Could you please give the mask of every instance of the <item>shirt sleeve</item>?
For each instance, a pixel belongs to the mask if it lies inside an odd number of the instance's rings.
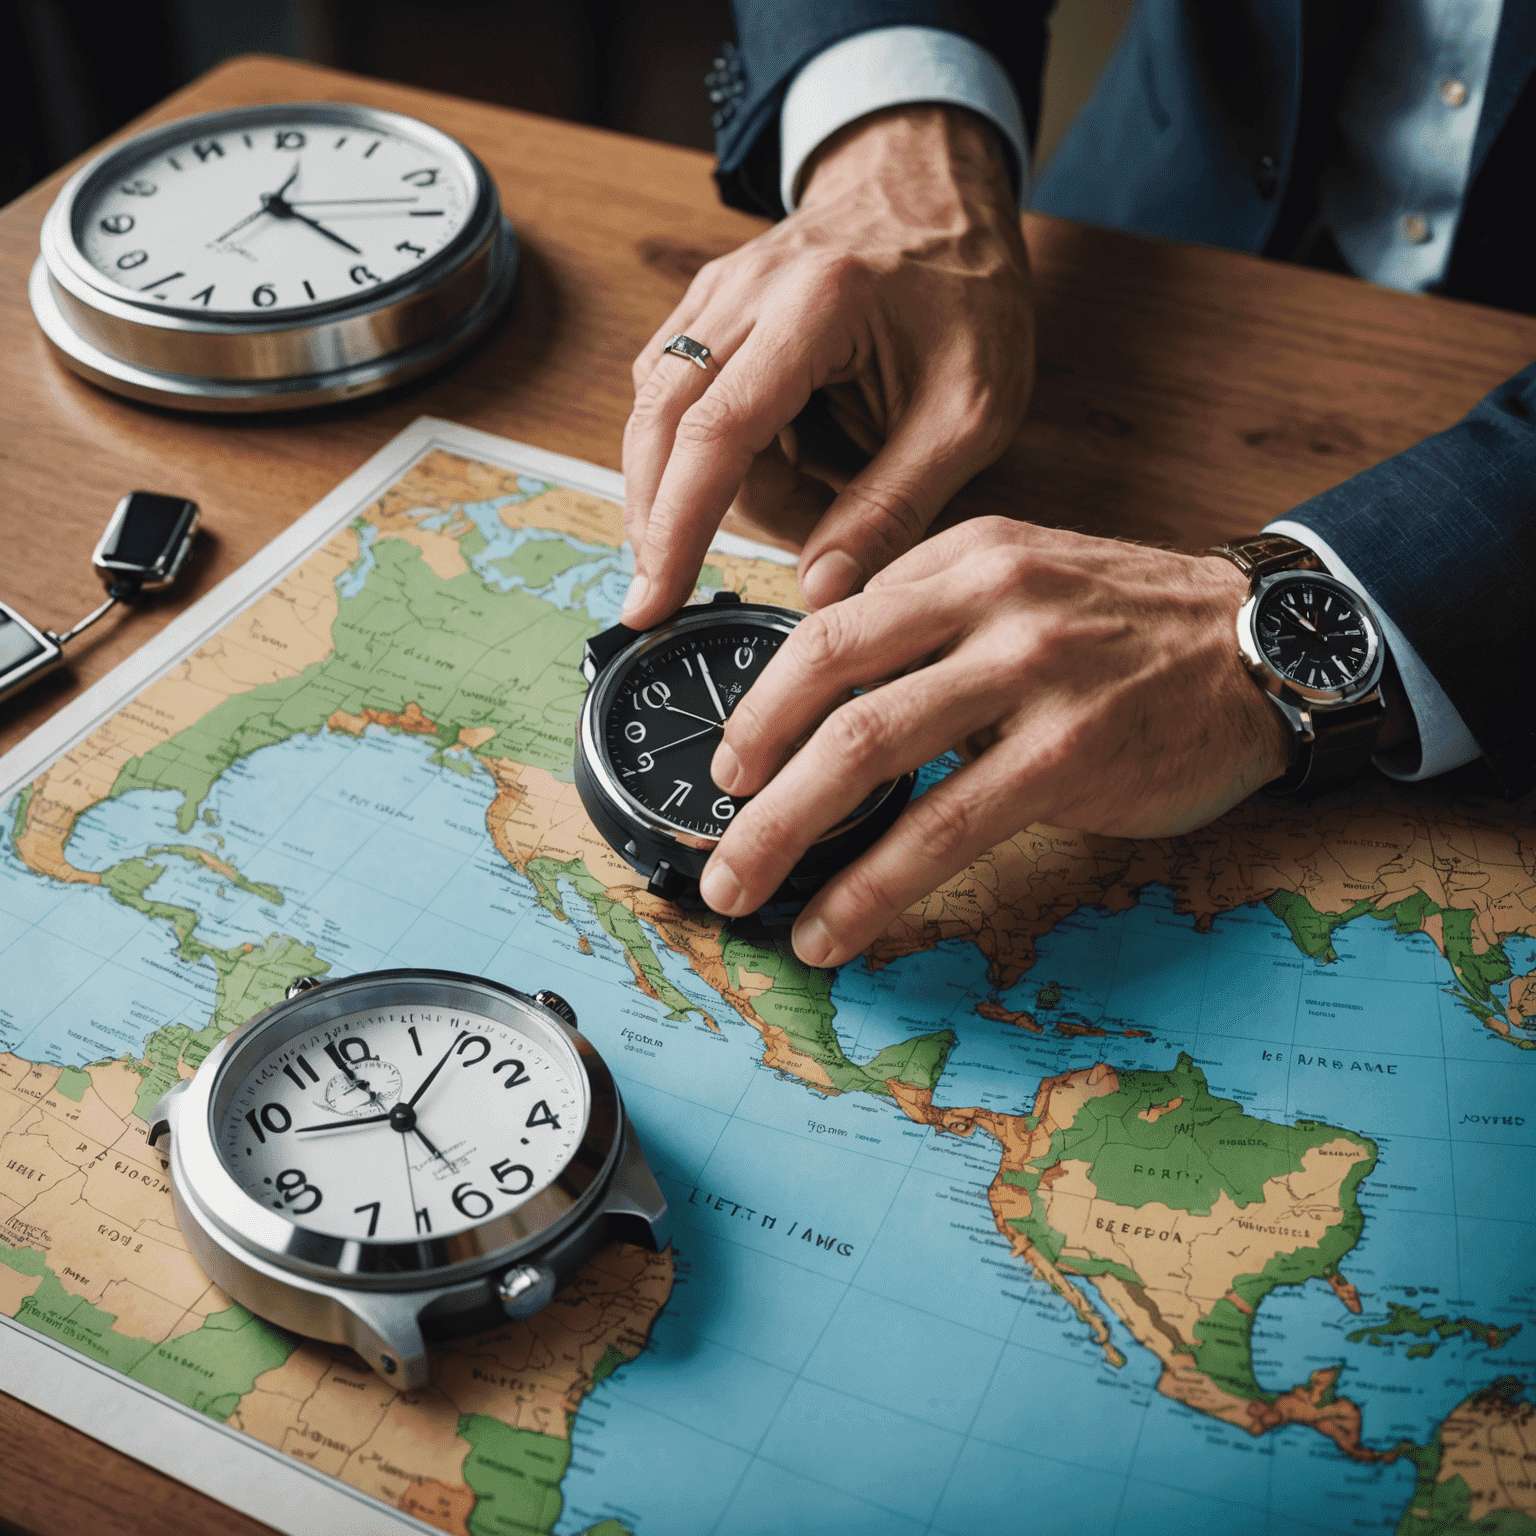
[[[1020,100],[1006,71],[990,51],[956,33],[926,26],[905,25],[871,29],[843,39],[813,57],[796,74],[786,93],[780,119],[781,197],[787,211],[796,208],[802,170],[816,149],[837,130],[873,111],[905,104],[940,103],[965,107],[992,123],[1010,153],[1016,189],[1022,205],[1029,183],[1029,152]]]
[[[1333,549],[1314,530],[1301,523],[1281,518],[1267,525],[1264,532],[1283,535],[1309,547],[1329,572],[1369,601],[1381,627],[1418,729],[1419,743],[1416,764],[1412,747],[1378,755],[1373,760],[1380,771],[1397,780],[1412,781],[1427,779],[1473,761],[1483,754],[1458,711],[1376,595],[1367,590]]]

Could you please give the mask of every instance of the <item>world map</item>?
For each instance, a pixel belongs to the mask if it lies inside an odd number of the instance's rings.
[[[492,456],[438,444],[344,517],[318,549],[36,776],[7,805],[0,857],[0,1316],[424,1523],[462,1536],[785,1532],[1349,1531],[1536,1533],[1536,1225],[1528,1192],[1536,1165],[1536,837],[1528,805],[1376,778],[1301,807],[1254,798],[1200,833],[1139,843],[1031,826],[909,912],[860,960],[831,973],[654,896],[586,821],[570,770],[583,641],[616,620],[632,565],[617,504],[520,468],[515,444]],[[674,1215],[673,1249],[608,1248],[534,1318],[437,1349],[428,1390],[400,1394],[349,1353],[275,1330],[213,1288],[186,1251],[144,1118],[163,1091],[295,978],[401,965],[455,969],[567,997],[613,1070]],[[793,569],[761,555],[713,551],[696,592],[799,606]]]

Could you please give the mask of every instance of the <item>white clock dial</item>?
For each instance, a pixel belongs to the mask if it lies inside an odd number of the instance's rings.
[[[589,1101],[584,1081],[526,1034],[484,1016],[429,1008],[355,1013],[299,1035],[265,1057],[236,1089],[214,1139],[225,1164],[244,1192],[307,1230],[344,1238],[399,1244],[447,1236],[508,1214],[550,1184],[573,1157],[585,1132]]]
[[[211,126],[115,167],[114,176],[75,209],[75,238],[89,266],[138,300],[193,314],[255,315],[355,300],[411,274],[452,243],[471,217],[476,193],[452,158],[402,133],[299,115],[289,119]]]

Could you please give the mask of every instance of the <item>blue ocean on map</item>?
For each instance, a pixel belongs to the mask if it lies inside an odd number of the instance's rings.
[[[88,870],[147,855],[164,868],[149,896],[199,913],[198,938],[218,946],[286,934],[310,944],[340,974],[394,964],[453,968],[566,995],[616,1074],[675,1214],[677,1285],[646,1351],[591,1393],[576,1418],[559,1536],[614,1518],[642,1536],[811,1530],[853,1533],[1358,1531],[1394,1529],[1414,1487],[1411,1463],[1357,1465],[1311,1428],[1292,1427],[1254,1438],[1159,1394],[1159,1363],[1113,1320],[1116,1367],[1065,1302],[1014,1259],[987,1205],[1000,1149],[982,1130],[963,1140],[912,1123],[888,1098],[823,1095],[763,1065],[761,1040],[674,952],[656,944],[665,975],[698,1011],[674,1018],[635,990],[624,954],[569,885],[561,922],[489,843],[485,819],[495,786],[474,759],[371,726],[361,737],[324,731],[263,749],[219,778],[189,834],[177,831],[178,795],[138,790],[88,811],[69,845],[73,863]],[[958,1038],[934,1101],[1025,1114],[1043,1078],[1104,1060],[1118,1068],[1166,1068],[1187,1051],[1217,1093],[1270,1120],[1320,1119],[1373,1137],[1381,1160],[1361,1191],[1365,1235],[1341,1267],[1366,1298],[1358,1317],[1323,1283],[1278,1289],[1261,1304],[1253,1336],[1259,1382],[1278,1392],[1336,1365],[1373,1448],[1428,1440],[1450,1407],[1499,1376],[1536,1372],[1536,1291],[1518,1218],[1536,1123],[1492,1129],[1470,1117],[1521,1112],[1527,1093],[1512,1056],[1459,1002],[1449,967],[1428,939],[1364,918],[1335,931],[1336,962],[1310,961],[1266,906],[1239,908],[1202,931],[1156,886],[1127,912],[1081,910],[1040,939],[1035,965],[999,995],[973,945],[948,943],[877,969],[845,966],[832,987],[840,1043],[855,1063],[912,1036],[950,1028]],[[0,843],[0,1046],[36,1060],[79,1064],[138,1051],[167,1022],[205,1023],[214,1002],[212,966],[178,960],[170,928],[119,905],[105,889],[48,883],[21,865],[7,839]],[[1394,1301],[1525,1329],[1497,1352],[1457,1337],[1426,1359],[1350,1337]],[[614,552],[596,549],[559,600],[601,608]],[[1040,1033],[976,1013],[986,1001],[1045,1021]],[[238,888],[195,856],[214,852],[263,892]],[[1105,1031],[1065,1037],[1059,1023]]]

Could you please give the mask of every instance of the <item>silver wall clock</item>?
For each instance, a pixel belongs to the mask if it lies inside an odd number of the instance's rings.
[[[34,315],[65,366],[100,385],[133,398],[199,411],[248,411],[296,408],[372,393],[421,374],[468,345],[490,323],[511,291],[518,247],[487,171],[461,143],[423,122],[370,108],[336,103],[288,103],[222,110],[154,128],[102,153],[69,179],[46,218],[29,288]]]
[[[176,1217],[192,1252],[215,1283],[253,1312],[295,1332],[352,1346],[382,1376],[408,1391],[427,1385],[429,1341],[481,1330],[541,1310],[562,1280],[602,1246],[620,1238],[659,1250],[669,1242],[667,1208],[603,1059],[578,1031],[571,1007],[549,991],[528,995],[466,974],[406,969],[295,983],[286,998],[219,1042],[196,1071],[166,1093],[151,1115],[150,1144],[167,1147]]]

